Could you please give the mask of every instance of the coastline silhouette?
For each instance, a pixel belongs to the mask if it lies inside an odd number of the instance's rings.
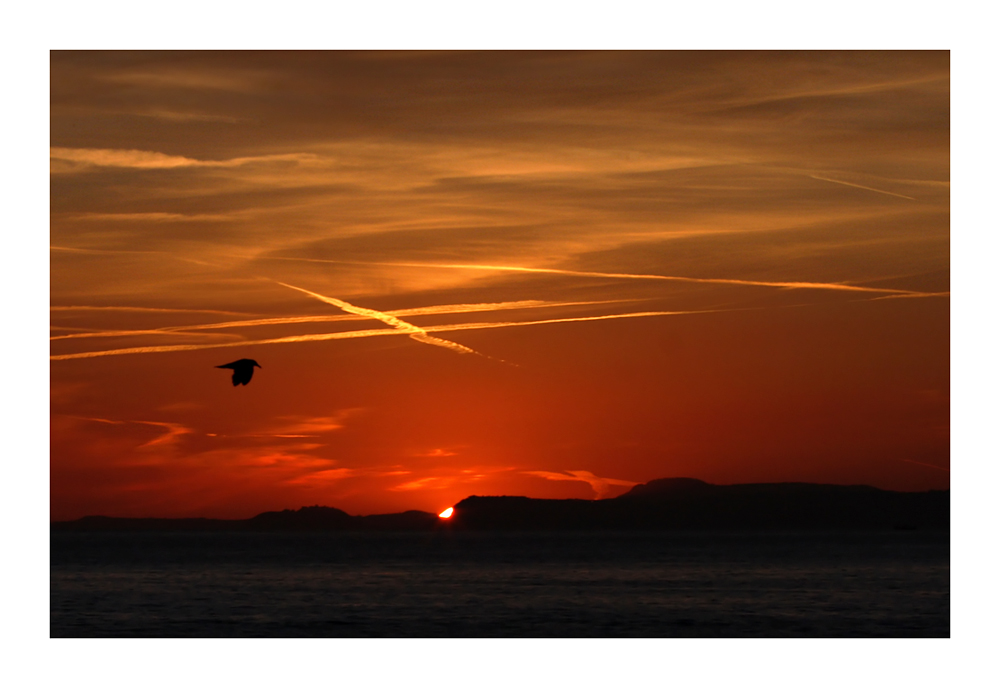
[[[805,483],[773,483],[717,485],[690,478],[665,478],[634,486],[630,491],[613,499],[597,500],[569,499],[538,499],[520,496],[470,496],[455,504],[453,516],[445,520],[432,513],[413,510],[404,513],[354,516],[334,507],[314,506],[266,512],[245,520],[197,518],[123,518],[95,516],[50,524],[55,531],[330,531],[490,530],[532,531],[603,530],[636,531],[657,530],[947,530],[950,526],[950,491],[898,492],[861,485],[846,486]]]

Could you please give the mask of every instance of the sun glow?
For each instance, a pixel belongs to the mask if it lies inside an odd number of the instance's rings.
[[[453,507],[450,507],[438,514],[440,518],[444,519],[448,519],[453,515],[454,509]]]

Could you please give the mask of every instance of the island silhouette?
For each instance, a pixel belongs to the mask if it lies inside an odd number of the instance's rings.
[[[718,485],[691,478],[665,478],[638,485],[618,497],[601,500],[565,499],[539,499],[520,496],[470,496],[455,504],[452,516],[446,520],[433,513],[413,510],[400,513],[354,516],[334,507],[316,506],[265,512],[244,520],[197,518],[127,518],[90,515],[73,521],[51,522],[51,529],[58,531],[367,531],[496,530],[558,531],[601,530],[885,530],[948,529],[950,525],[950,491],[898,492],[862,485],[839,485],[804,483],[766,483]]]

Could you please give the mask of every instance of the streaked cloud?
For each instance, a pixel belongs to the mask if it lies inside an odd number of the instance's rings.
[[[132,213],[81,213],[65,215],[65,219],[83,222],[222,222],[235,220],[236,216],[219,213],[186,214],[180,213],[156,212]]]
[[[50,158],[54,161],[73,164],[53,166],[52,173],[64,173],[73,171],[79,167],[116,167],[145,170],[182,168],[187,167],[222,168],[236,167],[256,163],[279,162],[312,162],[320,159],[316,154],[295,153],[240,157],[224,160],[203,160],[151,151],[135,150],[67,148],[52,147],[50,151]]]
[[[128,424],[158,427],[164,429],[163,434],[137,446],[139,449],[152,447],[173,445],[181,436],[193,433],[193,429],[178,423],[136,420],[118,420],[93,417],[74,417],[81,420],[114,425],[123,425]]]
[[[581,470],[571,470],[563,473],[544,471],[522,471],[526,474],[554,481],[578,481],[588,483],[594,491],[597,499],[603,498],[610,490],[612,486],[625,486],[629,487],[639,484],[634,481],[600,477],[589,471]]]
[[[174,308],[119,306],[70,305],[72,306],[50,306],[50,311],[113,311],[136,312],[163,313],[188,313],[199,314],[204,313],[226,315],[246,315],[248,314],[232,311],[208,309]]]
[[[274,424],[267,428],[266,432],[269,436],[290,438],[315,437],[340,430],[344,428],[348,418],[355,415],[363,410],[358,408],[344,409],[330,416],[289,416],[279,417]]]
[[[349,478],[356,477],[360,474],[358,470],[350,468],[334,468],[308,472],[297,476],[284,481],[285,484],[312,487],[323,486]]]

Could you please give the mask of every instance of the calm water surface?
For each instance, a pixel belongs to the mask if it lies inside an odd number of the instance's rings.
[[[949,542],[947,533],[894,531],[877,533],[368,533],[53,533],[51,549],[51,635],[55,637],[890,637],[949,637]]]

